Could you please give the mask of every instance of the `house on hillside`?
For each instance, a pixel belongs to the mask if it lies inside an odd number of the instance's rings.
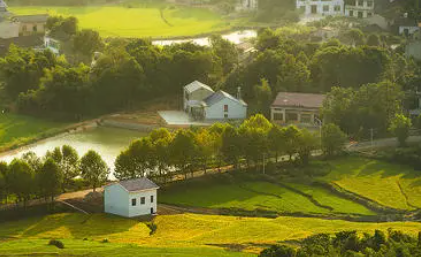
[[[350,17],[363,18],[369,18],[373,16],[374,12],[374,0],[347,0],[345,4],[345,15]]]
[[[407,58],[413,58],[418,61],[420,61],[421,59],[421,30],[414,32],[414,34],[412,36],[408,37],[407,43],[405,49],[405,54]]]
[[[294,123],[313,126],[321,123],[319,114],[325,98],[325,94],[300,93],[280,92],[274,101],[271,106],[271,121],[280,124]]]
[[[306,15],[313,15],[334,16],[343,15],[344,13],[344,0],[328,0],[330,1],[318,0],[315,1],[311,0],[296,0],[296,5],[297,9],[299,9]]]
[[[104,190],[104,212],[130,218],[145,215],[153,215],[157,213],[157,192],[160,187],[147,178],[141,178],[117,182],[106,186]]]
[[[216,92],[210,87],[198,81],[195,81],[184,87],[183,97],[184,105],[184,111],[197,120],[205,120],[209,121],[216,120],[225,120],[229,119],[238,120],[245,119],[247,114],[247,105],[241,98],[241,93],[239,88],[236,97],[235,97],[226,92],[220,90]]]
[[[44,35],[46,30],[45,26],[48,19],[48,14],[39,14],[37,15],[21,15],[13,17],[12,20],[20,24],[19,33],[20,36],[41,35]]]

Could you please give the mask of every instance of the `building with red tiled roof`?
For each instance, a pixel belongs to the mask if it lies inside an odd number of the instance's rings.
[[[273,122],[282,124],[289,123],[299,123],[311,125],[317,123],[319,120],[319,116],[320,108],[322,107],[325,96],[324,94],[302,93],[283,92],[279,92],[276,98],[271,106],[271,119]]]

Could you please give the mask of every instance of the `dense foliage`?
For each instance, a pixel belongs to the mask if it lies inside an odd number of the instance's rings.
[[[345,231],[339,232],[332,236],[325,234],[321,234],[309,237],[303,240],[300,244],[300,248],[297,250],[288,246],[282,245],[275,245],[261,252],[259,257],[331,257],[409,257],[416,257],[421,256],[421,232],[417,238],[398,231],[389,230],[387,235],[380,230],[376,230],[373,236],[365,232],[362,237],[355,231]]]

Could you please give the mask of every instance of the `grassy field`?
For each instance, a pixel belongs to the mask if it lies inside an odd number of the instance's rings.
[[[47,135],[53,132],[66,126],[67,124],[55,122],[47,121],[40,119],[27,116],[10,114],[0,114],[0,151],[14,145],[27,143],[43,135]]]
[[[191,36],[230,29],[234,25],[235,21],[228,22],[221,16],[209,10],[196,8],[168,6],[135,6],[131,8],[120,5],[114,6],[65,7],[55,6],[10,7],[10,11],[16,14],[34,14],[47,13],[54,15],[74,16],[78,18],[81,29],[93,29],[99,31],[102,37],[151,37],[155,38],[166,37]]]
[[[144,251],[152,256],[160,256],[161,252],[171,251],[176,254],[170,256],[194,256],[194,253],[203,252],[200,256],[250,256],[245,254],[227,252],[217,248],[205,247],[209,245],[258,245],[271,244],[283,241],[301,239],[317,233],[333,233],[343,230],[354,230],[373,233],[376,228],[385,231],[389,228],[402,231],[409,234],[416,235],[421,229],[421,224],[408,222],[378,223],[363,223],[307,218],[279,217],[275,219],[255,218],[244,218],[228,216],[220,216],[188,214],[161,216],[156,217],[155,222],[157,229],[153,235],[149,235],[149,228],[143,223],[131,220],[100,214],[91,215],[75,214],[59,214],[7,223],[0,225],[0,238],[10,237],[4,242],[0,243],[0,253],[51,252],[60,252],[64,255],[74,249],[74,253],[99,253],[91,256],[127,256],[135,251]],[[45,246],[49,238],[62,239],[66,247],[63,251],[53,247]],[[108,239],[108,243],[101,243],[104,239]]]
[[[404,210],[410,210],[421,207],[421,172],[414,171],[412,168],[400,165],[391,164],[386,162],[360,158],[345,158],[331,162],[332,170],[329,174],[320,180],[334,183],[347,190],[370,199],[382,205]]]
[[[340,213],[371,215],[375,214],[360,204],[349,201],[328,193],[325,189],[301,185],[294,185],[313,196],[320,204],[329,206],[332,208],[324,208],[315,204],[307,197],[277,185],[265,182],[246,182],[238,181],[231,184],[208,183],[210,184],[193,183],[177,187],[164,191],[160,195],[160,201],[164,203],[188,206],[193,206],[211,208],[236,208],[251,211],[258,209],[282,213],[308,213],[319,214]]]

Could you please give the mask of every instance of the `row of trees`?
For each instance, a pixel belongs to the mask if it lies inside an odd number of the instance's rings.
[[[260,253],[259,257],[334,257],[410,257],[417,257],[421,256],[421,233],[419,233],[417,238],[399,231],[388,230],[388,235],[377,229],[373,235],[366,233],[361,238],[356,231],[342,231],[337,233],[333,236],[326,234],[322,234],[311,236],[303,240],[300,244],[300,248],[296,249],[284,245],[274,246],[264,250]]]
[[[16,158],[9,165],[5,162],[0,162],[0,203],[5,199],[6,205],[9,198],[13,199],[13,195],[17,202],[23,202],[24,207],[28,200],[35,198],[43,198],[47,200],[49,198],[53,201],[55,196],[70,187],[76,177],[82,177],[87,184],[91,186],[94,190],[105,182],[109,173],[109,169],[99,154],[94,151],[87,152],[83,157],[79,159],[77,152],[70,146],[65,145],[60,148],[55,148],[52,152],[48,152],[43,158],[38,157],[35,153],[31,152],[26,153],[20,158]]]
[[[215,124],[208,128],[178,130],[173,133],[164,128],[153,131],[149,136],[133,142],[129,147],[118,156],[115,162],[115,177],[121,180],[144,176],[150,173],[157,176],[170,175],[175,172],[186,175],[202,168],[205,173],[209,167],[219,168],[223,165],[231,165],[237,168],[244,164],[248,167],[263,167],[269,159],[278,162],[280,156],[288,155],[290,160],[296,159],[303,164],[307,164],[313,151],[321,147],[327,155],[335,155],[341,151],[346,139],[345,135],[336,125],[328,124],[323,127],[321,136],[306,129],[299,129],[294,126],[282,127],[272,124],[262,115],[254,115],[237,127],[229,124]]]

